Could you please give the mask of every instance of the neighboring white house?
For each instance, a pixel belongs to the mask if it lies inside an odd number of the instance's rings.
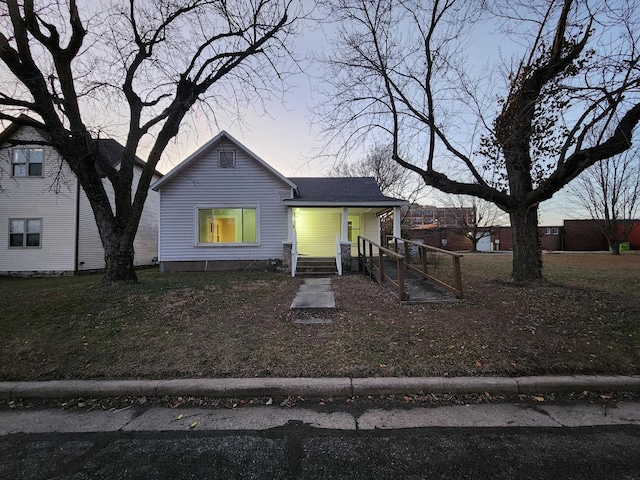
[[[73,173],[54,148],[44,145],[47,141],[36,129],[13,124],[0,134],[0,275],[44,273],[49,274],[71,273],[105,268],[104,253],[91,207],[85,194]],[[157,234],[159,194],[150,190],[143,212],[134,245],[136,266],[152,264],[157,257]],[[116,168],[123,148],[119,143],[111,139],[99,140],[98,146]],[[142,160],[136,158],[136,166],[134,170],[134,189],[141,172]],[[109,182],[104,180],[105,188],[113,203],[113,191]],[[20,140],[22,144],[14,146],[6,142],[10,139]],[[153,180],[160,178],[162,174],[157,173]]]
[[[361,235],[378,242],[380,238],[380,215],[391,210],[397,213],[396,234],[400,232],[400,208],[406,201],[383,196],[373,178],[286,178],[228,134],[224,130],[150,187],[160,193],[159,259],[162,270],[211,270],[282,262],[287,269],[296,264],[297,256],[341,258],[344,263],[357,251],[357,236]]]

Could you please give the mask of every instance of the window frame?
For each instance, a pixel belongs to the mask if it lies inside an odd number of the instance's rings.
[[[11,176],[17,178],[41,178],[44,176],[45,150],[43,147],[33,147],[22,146],[18,147],[11,148]],[[31,162],[31,151],[41,151],[41,162]],[[31,170],[30,165],[36,165],[40,164],[40,173],[36,175],[29,174]],[[18,165],[25,165],[25,175],[16,175],[15,168]],[[26,152],[25,158],[25,162],[16,162],[17,154],[22,151],[22,152]]]
[[[42,242],[43,220],[41,217],[33,218],[21,217],[23,218],[9,218],[8,231],[8,249],[42,249]],[[22,243],[21,245],[11,245],[11,236],[16,234],[11,232],[12,222],[20,221],[23,222]],[[30,233],[28,230],[28,221],[39,221],[39,232],[36,233],[39,235],[38,241],[38,245],[28,245],[28,236]]]
[[[222,247],[226,248],[231,247],[253,247],[260,246],[260,206],[255,204],[218,204],[212,205],[206,204],[204,205],[196,205],[194,208],[194,246],[198,247],[213,248]],[[218,209],[255,210],[255,230],[256,242],[200,242],[199,221],[200,215],[200,211],[207,210],[213,211]]]
[[[236,150],[229,150],[221,149],[217,151],[218,155],[217,164],[218,168],[233,169],[236,167]],[[222,159],[222,154],[230,154],[228,153],[232,154],[231,165],[223,164]]]

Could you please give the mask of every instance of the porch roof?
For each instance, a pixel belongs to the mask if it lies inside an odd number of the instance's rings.
[[[290,177],[289,180],[296,185],[296,196],[292,199],[285,199],[284,203],[294,206],[345,206],[390,207],[408,205],[406,200],[389,197],[382,194],[378,185],[373,177]]]

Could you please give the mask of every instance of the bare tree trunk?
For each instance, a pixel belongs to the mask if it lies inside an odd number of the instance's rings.
[[[478,236],[474,234],[473,238],[470,239],[472,243],[472,252],[474,253],[478,253],[477,244],[479,240],[477,237]]]
[[[538,233],[538,209],[536,205],[535,207],[519,208],[510,213],[513,244],[513,268],[511,276],[512,280],[517,283],[525,283],[542,279],[542,267],[541,248]]]
[[[621,241],[618,236],[617,232],[609,232],[611,233],[607,234],[607,239],[610,250],[611,248],[611,253],[614,255],[620,255],[620,246],[622,242]]]
[[[134,236],[124,233],[119,235],[108,235],[103,238],[103,244],[105,255],[105,264],[106,270],[104,279],[106,283],[130,283],[138,281],[134,266],[134,251],[133,244]]]

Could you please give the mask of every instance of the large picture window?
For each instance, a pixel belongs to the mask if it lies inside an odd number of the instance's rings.
[[[16,177],[41,177],[43,170],[43,164],[44,150],[41,148],[15,148],[12,152],[12,175]]]
[[[204,209],[200,208],[198,211],[198,244],[214,244],[253,243],[257,243],[257,221],[256,208],[210,208]]]
[[[9,247],[41,247],[41,241],[42,219],[10,219],[9,230]]]

